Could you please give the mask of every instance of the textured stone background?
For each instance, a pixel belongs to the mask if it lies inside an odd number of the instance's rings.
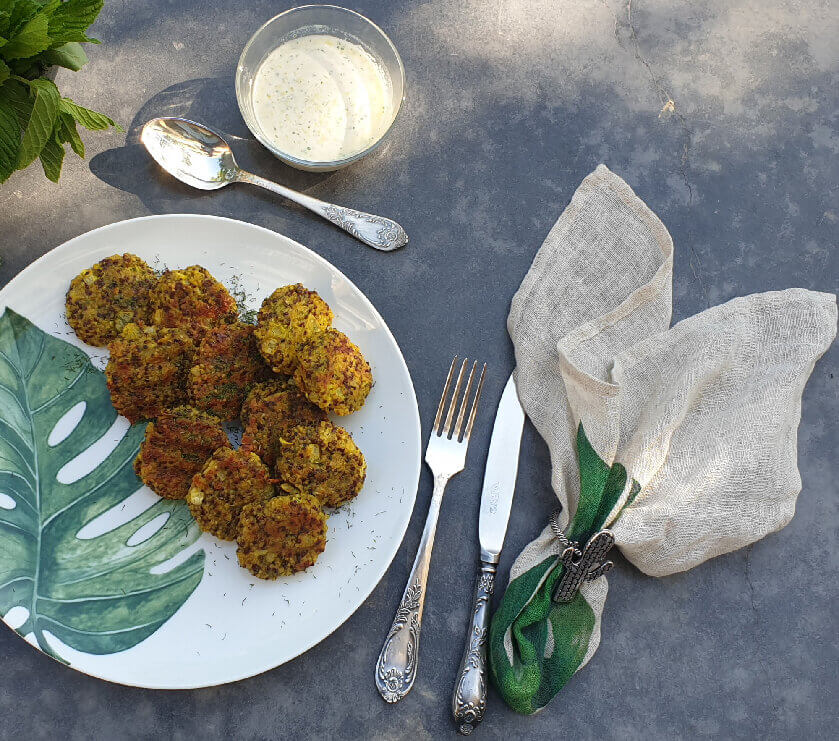
[[[88,134],[89,160],[68,159],[61,185],[51,185],[34,167],[0,188],[0,279],[5,282],[46,250],[93,227],[149,213],[200,212],[246,219],[300,240],[338,266],[370,297],[392,327],[413,375],[427,432],[443,367],[454,351],[484,357],[490,364],[487,405],[497,399],[513,361],[505,324],[508,303],[539,245],[580,181],[601,161],[625,178],[669,227],[676,246],[674,285],[675,321],[740,294],[796,286],[836,292],[839,275],[839,130],[839,7],[829,1],[683,0],[465,0],[370,0],[350,5],[376,20],[394,38],[408,69],[408,102],[387,150],[348,170],[329,175],[298,174],[272,159],[251,139],[234,103],[233,72],[241,47],[258,25],[290,4],[263,0],[109,0],[94,32],[104,43],[90,49],[91,64],[80,74],[60,73],[63,93],[114,116],[129,129],[126,135]],[[622,561],[614,572],[603,623],[603,644],[590,664],[539,717],[518,718],[493,694],[481,738],[834,738],[837,719],[838,510],[834,459],[839,445],[839,347],[834,346],[817,366],[805,392],[798,448],[803,485],[796,517],[786,529],[742,551],[665,580],[646,578]],[[115,686],[72,672],[33,650],[7,629],[0,630],[0,738],[437,738],[450,734],[449,695],[460,653],[477,548],[473,538],[488,429],[474,439],[470,468],[450,485],[439,532],[425,618],[420,673],[413,693],[397,707],[385,707],[373,687],[372,668],[415,552],[430,492],[430,476],[423,472],[416,512],[395,563],[365,605],[336,633],[297,660],[249,681],[195,692],[152,692]],[[316,195],[396,217],[413,237],[407,250],[380,255],[267,193],[235,187],[210,195],[191,191],[158,174],[136,144],[137,126],[160,114],[182,114],[212,124],[230,134],[242,165]],[[502,571],[540,528],[552,506],[546,449],[528,427]]]

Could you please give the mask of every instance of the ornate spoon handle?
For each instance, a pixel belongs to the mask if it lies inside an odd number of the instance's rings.
[[[434,488],[427,518],[417,554],[400,604],[377,661],[375,672],[376,685],[383,698],[391,704],[403,699],[412,687],[417,673],[420,632],[430,561],[442,497],[448,478],[437,476],[434,482]]]
[[[288,188],[244,170],[238,170],[235,180],[256,185],[283,196],[321,216],[369,246],[382,251],[392,251],[405,245],[409,238],[402,227],[394,221],[383,217],[328,203]]]
[[[476,582],[473,608],[466,640],[466,644],[452,698],[452,712],[458,727],[458,732],[464,735],[469,735],[483,718],[486,706],[487,694],[487,676],[486,647],[489,625],[489,604],[493,591],[497,564],[482,560]]]

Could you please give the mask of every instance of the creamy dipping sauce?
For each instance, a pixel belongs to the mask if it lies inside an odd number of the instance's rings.
[[[282,152],[299,159],[322,162],[343,159],[363,151],[382,136],[393,120],[392,87],[388,74],[362,46],[328,34],[313,34],[292,39],[281,44],[266,57],[257,70],[252,87],[252,101],[255,118],[264,135]]]

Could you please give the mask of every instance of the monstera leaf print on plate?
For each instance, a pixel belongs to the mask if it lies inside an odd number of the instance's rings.
[[[199,532],[183,502],[158,501],[131,519],[118,519],[118,507],[141,487],[132,465],[145,430],[142,424],[129,427],[112,406],[103,373],[95,368],[83,351],[42,331],[8,307],[0,318],[0,614],[7,616],[12,609],[26,610],[26,618],[16,629],[22,636],[32,635],[42,651],[66,661],[44,633],[52,634],[64,644],[87,654],[111,654],[134,646],[152,634],[177,611],[201,581],[205,554],[198,551],[179,563],[176,557],[197,540]],[[117,440],[121,423],[127,430],[114,446],[109,440]],[[112,526],[102,515],[113,509]]]

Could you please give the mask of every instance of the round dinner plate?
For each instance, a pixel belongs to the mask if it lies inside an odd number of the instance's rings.
[[[247,223],[203,215],[149,216],[108,225],[72,239],[41,257],[0,290],[0,534],[0,609],[4,622],[45,653],[84,673],[123,684],[171,689],[211,686],[255,675],[296,657],[333,632],[359,607],[384,575],[404,536],[414,504],[420,468],[420,422],[413,385],[400,350],[381,316],[357,287],[327,261],[287,237]],[[104,257],[122,252],[136,253],[155,268],[203,265],[252,309],[279,285],[300,282],[319,293],[335,312],[334,324],[359,346],[373,369],[374,387],[361,411],[335,420],[350,431],[369,463],[365,485],[357,498],[329,516],[326,549],[315,565],[302,573],[275,581],[261,581],[237,565],[236,545],[199,532],[184,503],[162,500],[137,480],[132,467],[145,425],[131,425],[112,408],[102,372],[108,353],[81,343],[66,323],[63,302],[71,278]]]

